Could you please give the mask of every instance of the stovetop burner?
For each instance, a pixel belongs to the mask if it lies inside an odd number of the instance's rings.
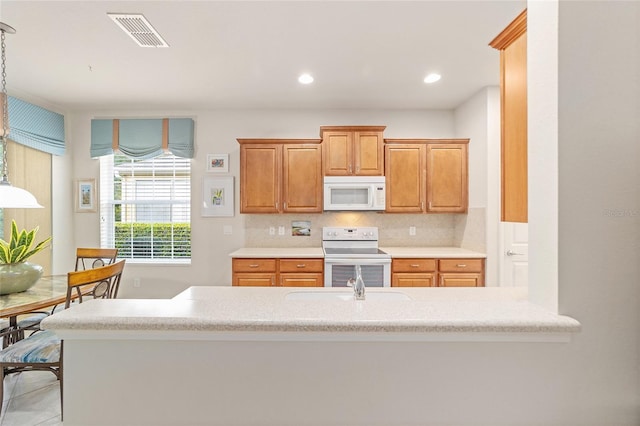
[[[326,255],[358,255],[362,254],[369,255],[375,255],[377,254],[386,255],[387,253],[377,248],[325,248],[324,250]]]
[[[378,248],[378,227],[323,227],[323,242],[322,246],[326,258],[337,259],[347,259],[354,258],[361,259],[365,258],[382,259],[390,258],[391,256]]]

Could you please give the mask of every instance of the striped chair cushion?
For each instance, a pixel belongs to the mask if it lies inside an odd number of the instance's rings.
[[[49,315],[45,312],[34,312],[18,317],[17,324],[18,328],[25,328],[33,326],[39,323]]]
[[[0,351],[0,362],[5,363],[52,363],[59,362],[60,358],[60,348],[61,346],[59,337],[50,331],[41,331],[35,333],[28,337],[15,343]]]

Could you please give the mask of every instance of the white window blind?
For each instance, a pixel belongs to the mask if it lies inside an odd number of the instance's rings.
[[[153,262],[188,262],[191,256],[190,206],[191,163],[189,159],[176,157],[171,154],[165,154],[150,159],[140,160],[130,158],[120,153],[100,157],[100,191],[101,247],[118,248],[118,257],[128,259]]]

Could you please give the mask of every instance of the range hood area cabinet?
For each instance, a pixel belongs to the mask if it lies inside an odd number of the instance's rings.
[[[323,204],[322,147],[320,139],[236,139],[240,145],[240,213],[315,213],[322,212]]]
[[[383,158],[384,154],[384,143],[383,132],[386,126],[320,126],[320,133],[322,140],[323,150],[324,176],[384,176]]]
[[[390,213],[466,213],[468,209],[468,147],[469,139],[385,139],[386,211]]]

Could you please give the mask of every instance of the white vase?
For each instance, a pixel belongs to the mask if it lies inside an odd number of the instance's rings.
[[[0,264],[0,295],[15,293],[25,291],[33,286],[39,280],[43,273],[43,268],[39,265],[26,262],[20,262],[22,263],[6,264]]]

